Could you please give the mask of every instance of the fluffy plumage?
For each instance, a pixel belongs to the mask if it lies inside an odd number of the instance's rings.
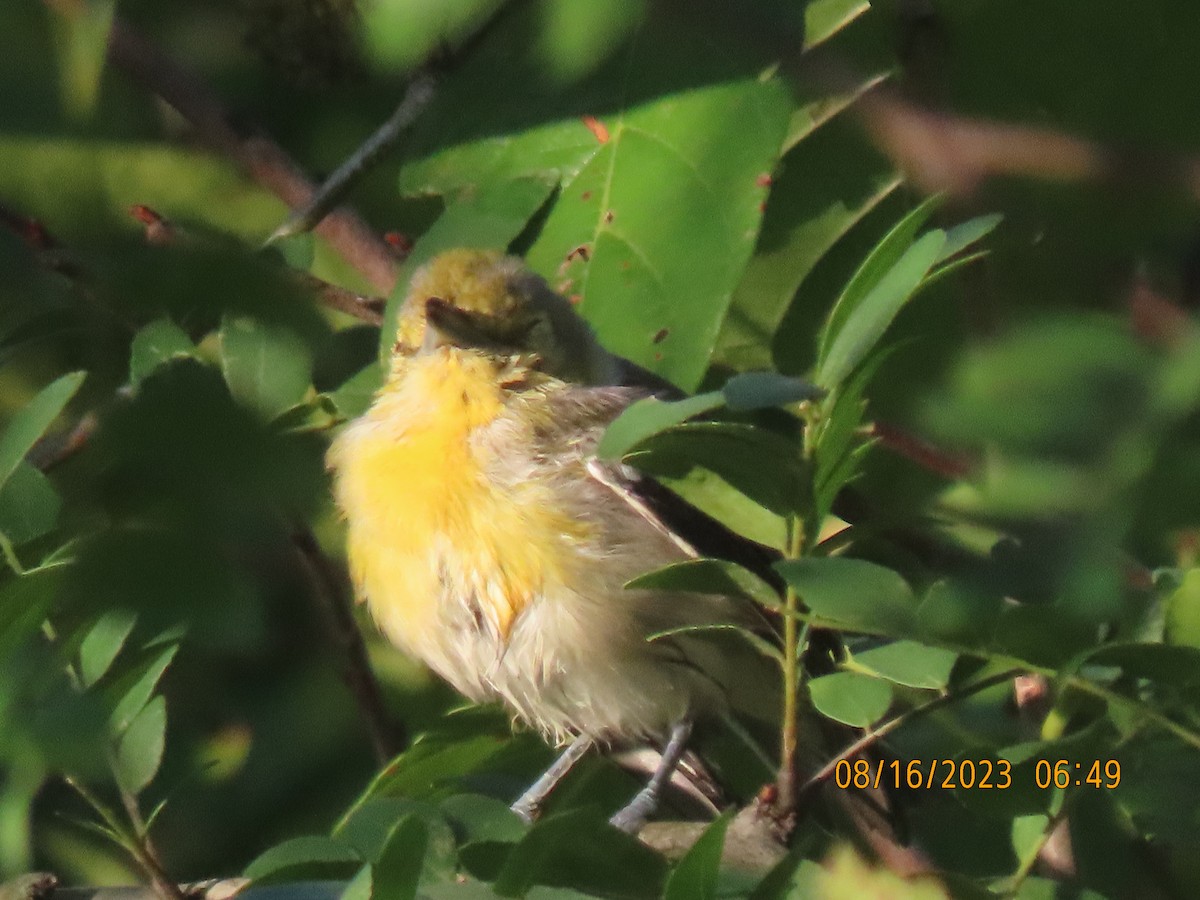
[[[594,448],[607,425],[645,390],[578,383],[610,380],[618,369],[568,304],[512,259],[461,250],[440,257],[415,276],[401,319],[390,375],[367,414],[346,427],[329,451],[337,502],[347,518],[350,567],[355,585],[385,634],[401,648],[423,660],[471,700],[502,700],[523,720],[559,741],[580,734],[602,741],[661,736],[674,722],[725,710],[746,659],[730,660],[698,634],[651,640],[652,635],[686,626],[750,621],[755,613],[731,598],[624,589],[625,582],[648,571],[689,557],[689,548],[635,497],[636,472],[596,461]]]

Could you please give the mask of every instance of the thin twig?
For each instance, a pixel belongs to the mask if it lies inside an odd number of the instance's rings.
[[[108,53],[110,62],[148,90],[162,98],[192,125],[200,139],[244,168],[251,178],[284,201],[292,209],[303,209],[317,195],[317,188],[283,149],[262,132],[244,134],[234,125],[232,116],[205,83],[120,19],[115,18],[110,35]],[[390,293],[397,276],[397,262],[391,249],[353,212],[341,207],[325,216],[315,230],[380,292]]]
[[[185,900],[184,895],[178,886],[166,874],[144,835],[131,835],[100,799],[82,781],[67,775],[64,780],[91,806],[93,810],[104,819],[107,826],[123,840],[123,846],[150,881],[154,892],[163,900]]]
[[[389,149],[394,146],[417,119],[433,98],[436,81],[431,72],[421,72],[411,82],[400,103],[390,117],[348,158],[327,178],[307,204],[272,233],[267,242],[269,244],[287,237],[307,232],[315,228],[343,198],[356,179]]]
[[[381,326],[383,321],[383,311],[387,300],[382,297],[364,295],[326,281],[308,273],[295,272],[299,281],[314,292],[317,298],[323,305],[347,314],[366,323],[376,326]]]
[[[357,704],[377,760],[382,763],[394,757],[406,743],[402,728],[388,714],[348,597],[344,587],[346,580],[325,556],[311,531],[303,524],[294,530],[292,537],[317,599],[325,612],[340,652],[343,668],[342,675]]]

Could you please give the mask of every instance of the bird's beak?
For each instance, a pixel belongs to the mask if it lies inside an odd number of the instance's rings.
[[[485,346],[488,342],[468,314],[447,301],[437,297],[432,297],[425,301],[426,325],[421,352],[429,353],[446,346],[465,348]]]

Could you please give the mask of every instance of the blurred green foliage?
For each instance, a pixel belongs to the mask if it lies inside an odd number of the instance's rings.
[[[1037,859],[1056,826],[1070,833],[1075,897],[1187,897],[1200,892],[1200,692],[1200,508],[1200,383],[1195,202],[1170,190],[1157,159],[1200,146],[1189,66],[1198,20],[1185,0],[1129,4],[779,0],[749,5],[635,0],[184,2],[81,0],[75,17],[24,0],[0,6],[0,803],[0,877],[44,867],[86,885],[139,881],[159,863],[172,881],[244,872],[262,886],[337,878],[348,897],[575,896],[1059,896]],[[331,431],[369,403],[411,271],[440,250],[465,244],[514,251],[581,308],[606,345],[695,395],[636,406],[611,429],[602,451],[636,465],[737,532],[787,556],[765,579],[730,562],[702,561],[645,575],[638,584],[740,594],[840,638],[832,670],[799,683],[804,631],[754,647],[784,664],[814,715],[849,728],[887,727],[876,750],[905,777],[890,798],[908,838],[945,876],[905,882],[838,848],[854,829],[827,813],[801,822],[793,851],[766,876],[722,867],[723,817],[675,864],[605,824],[636,782],[607,760],[588,758],[527,829],[506,805],[548,761],[551,751],[495,710],[468,709],[360,622],[387,703],[411,739],[382,769],[373,758],[322,603],[330,589],[297,536],[312,534],[336,579],[342,549],[321,459]],[[359,182],[348,199],[374,227],[413,239],[381,332],[321,307],[289,268],[363,291],[367,281],[319,239],[258,249],[288,210],[225,160],[198,147],[182,119],[104,59],[114,13],[207,80],[234,113],[263,127],[316,177],[333,169],[394,109],[410,73],[433,57],[446,63],[434,100],[397,151]],[[1069,130],[1127,154],[1121,183],[991,180],[969,198],[919,198],[859,125],[860,98],[883,82],[946,111]],[[1007,764],[1011,789],[917,788],[907,774],[939,760]],[[743,802],[760,787],[761,762],[713,738],[709,749]],[[171,220],[177,239],[151,243],[127,209],[140,203]],[[1013,674],[1031,679],[1038,698],[1016,707]],[[1095,761],[1119,763],[1120,779],[1086,777]],[[1065,784],[1038,783],[1067,759]]]

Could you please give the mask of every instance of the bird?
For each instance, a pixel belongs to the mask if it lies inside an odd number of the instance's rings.
[[[414,272],[400,313],[383,383],[364,415],[346,424],[327,450],[334,496],[346,524],[348,566],[355,589],[384,635],[398,648],[423,662],[472,702],[501,701],[515,718],[565,749],[560,757],[513,805],[514,813],[531,822],[556,784],[590,748],[650,742],[662,747],[659,764],[644,788],[610,820],[620,829],[635,833],[654,811],[687,746],[694,723],[749,708],[764,721],[775,711],[771,692],[762,690],[764,658],[753,651],[740,655],[706,638],[709,628],[762,628],[763,616],[745,597],[624,587],[638,575],[703,555],[720,528],[634,468],[596,455],[604,430],[634,402],[664,391],[664,383],[641,377],[638,368],[606,351],[575,307],[518,259],[492,251],[462,249],[443,252]],[[683,521],[701,522],[696,540],[684,535]]]

